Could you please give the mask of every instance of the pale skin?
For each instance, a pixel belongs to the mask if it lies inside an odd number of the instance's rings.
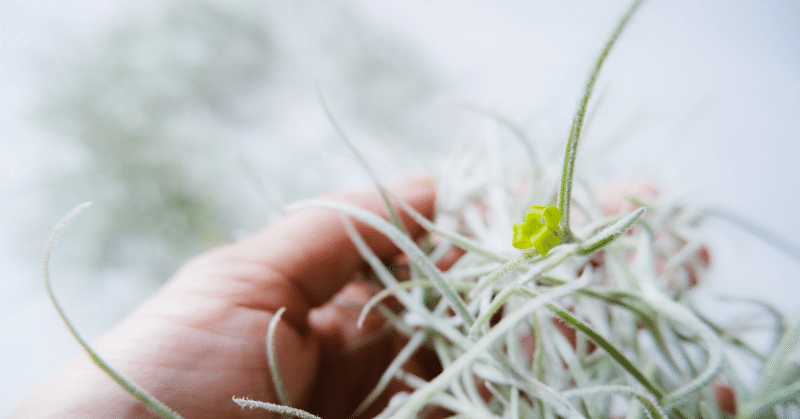
[[[362,329],[356,328],[357,306],[364,303],[375,290],[363,281],[353,281],[366,266],[348,237],[339,214],[327,209],[306,209],[289,214],[250,238],[210,251],[191,260],[155,294],[92,346],[109,364],[187,419],[271,417],[264,411],[239,408],[232,400],[233,396],[279,403],[271,378],[266,352],[266,333],[269,322],[281,307],[287,308],[276,329],[276,347],[280,370],[291,404],[326,418],[347,418],[370,390],[404,342],[401,336],[387,332],[379,313],[370,316]],[[80,356],[61,369],[33,393],[8,418],[156,418],[148,409],[121,389],[85,356]],[[427,217],[432,217],[435,203],[434,186],[429,178],[415,178],[389,188]],[[358,230],[376,254],[387,261],[399,256],[399,251],[389,240],[368,226],[357,224]],[[377,191],[336,195],[330,198],[354,204],[387,217],[385,207]],[[411,360],[404,369],[424,377],[436,374],[434,362],[421,356]],[[389,395],[404,388],[396,382],[362,417],[373,417],[386,405]],[[425,232],[400,210],[402,220],[412,236],[419,237]]]

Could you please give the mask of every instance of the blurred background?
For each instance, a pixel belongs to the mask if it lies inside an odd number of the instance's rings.
[[[543,155],[559,160],[588,72],[629,1],[548,0],[488,2],[427,1],[149,0],[136,3],[113,1],[0,0],[0,395],[0,416],[5,416],[23,396],[78,350],[46,298],[40,272],[45,241],[59,219],[78,203],[94,202],[62,235],[52,261],[55,289],[78,329],[89,339],[96,338],[156,289],[179,266],[194,254],[253,232],[280,214],[280,205],[332,189],[368,186],[371,182],[324,115],[315,87],[319,83],[338,120],[386,181],[417,173],[435,173],[443,156],[451,155],[486,132],[487,118],[466,110],[464,105],[488,109],[518,124],[535,142]],[[579,153],[578,171],[591,159],[602,178],[652,178],[668,193],[698,204],[726,208],[755,221],[797,246],[800,241],[800,164],[800,3],[793,0],[648,0],[620,39],[601,74]],[[717,293],[762,298],[795,315],[800,304],[800,263],[786,254],[723,222],[711,221],[706,229],[712,248],[713,272],[698,301],[722,317],[733,308],[716,300]]]

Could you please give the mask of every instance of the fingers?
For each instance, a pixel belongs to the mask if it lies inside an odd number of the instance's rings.
[[[347,234],[338,212],[327,209],[312,208],[295,211],[254,236],[228,247],[225,253],[241,262],[258,266],[260,275],[248,274],[249,280],[274,285],[278,283],[290,284],[295,290],[284,290],[282,300],[267,304],[281,306],[297,306],[296,298],[303,298],[306,307],[316,307],[327,301],[353,278],[354,274],[364,266],[364,262]],[[431,178],[413,178],[397,184],[389,189],[425,216],[432,217],[435,204],[435,188]],[[400,250],[380,233],[365,224],[355,222],[357,229],[367,243],[380,258],[389,259],[399,254]],[[349,203],[388,217],[383,200],[377,191],[335,195],[329,198]],[[399,208],[398,210],[401,220],[412,237],[418,237],[424,230]]]
[[[314,412],[322,417],[347,417],[375,387],[389,365],[408,341],[406,337],[394,332],[382,314],[375,310],[367,315],[362,328],[357,327],[357,319],[365,303],[381,288],[376,285],[356,280],[348,283],[327,303],[308,312],[309,326],[322,345],[320,370],[326,371],[320,378],[312,407],[320,409]],[[403,365],[403,370],[427,380],[441,373],[441,367],[434,353],[419,348],[416,354]],[[376,417],[387,405],[391,396],[400,391],[410,391],[410,387],[398,380],[392,380],[377,399],[359,417]]]
[[[386,323],[385,318],[375,310],[367,314],[362,328],[357,325],[357,321],[363,307],[372,296],[381,289],[376,285],[360,281],[351,281],[344,286],[329,302],[310,311],[308,316],[310,326],[324,343],[336,346],[346,352],[350,352],[379,338],[384,335]]]

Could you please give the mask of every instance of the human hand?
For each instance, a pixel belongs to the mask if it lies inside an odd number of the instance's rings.
[[[211,251],[190,261],[163,287],[93,346],[110,365],[187,419],[265,417],[264,410],[243,410],[230,399],[234,396],[278,403],[267,360],[266,330],[277,309],[287,308],[276,328],[276,351],[281,375],[291,404],[328,419],[347,417],[364,398],[401,347],[404,339],[395,334],[385,334],[381,315],[370,316],[361,330],[355,326],[359,310],[351,306],[365,303],[372,293],[368,284],[351,280],[366,266],[349,239],[337,212],[323,209],[307,209],[290,214],[250,238]],[[156,416],[107,377],[85,354],[63,368],[19,406],[10,418],[148,418]],[[434,189],[429,179],[413,179],[392,188],[397,195],[429,218],[434,212]],[[377,231],[357,223],[357,229],[378,256],[388,260],[399,255],[399,250]],[[377,192],[344,194],[332,197],[385,215],[383,202]],[[389,395],[403,388],[395,382],[363,416],[372,418],[388,401]],[[431,363],[416,357],[405,366],[406,371],[429,377]],[[418,237],[423,230],[407,216],[400,216],[413,237]]]

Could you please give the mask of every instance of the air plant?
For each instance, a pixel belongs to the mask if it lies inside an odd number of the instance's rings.
[[[495,177],[498,168],[481,155],[451,167],[439,179],[439,209],[435,220],[428,220],[377,183],[391,212],[396,203],[436,239],[418,243],[409,238],[402,225],[351,205],[327,200],[303,201],[289,208],[318,206],[340,211],[354,243],[385,288],[364,305],[360,322],[370,310],[379,309],[409,340],[353,415],[357,416],[373,403],[393,379],[405,382],[413,391],[395,394],[380,417],[394,419],[413,418],[435,407],[450,413],[452,418],[772,418],[799,417],[800,369],[792,359],[800,339],[800,321],[784,322],[782,315],[769,311],[786,326],[775,327],[774,344],[766,353],[748,344],[735,328],[727,329],[707,319],[692,305],[691,295],[710,265],[709,252],[698,230],[709,211],[662,200],[655,186],[635,182],[594,190],[586,182],[576,182],[575,163],[586,111],[596,79],[613,45],[642,2],[636,1],[619,23],[595,64],[573,121],[561,170],[538,158],[532,145],[521,137],[530,154],[529,174],[520,191],[519,180]],[[409,257],[411,279],[401,280],[394,269],[378,259],[350,223],[353,218],[382,232]],[[78,338],[97,364],[126,389],[166,419],[180,417],[117,373]],[[429,382],[402,369],[406,361],[423,348],[435,352],[443,370]],[[238,405],[301,418],[316,417],[295,407],[235,398]],[[756,382],[746,382],[730,361],[741,356],[755,364]],[[275,389],[283,388],[274,351],[268,351]],[[436,265],[456,248],[462,256],[444,272]],[[391,308],[381,302],[393,295],[403,308]],[[267,342],[274,346],[274,323],[269,328]],[[749,224],[742,224],[752,232],[770,239]],[[337,130],[351,146],[340,126],[332,119]],[[54,298],[59,313],[69,323]]]

